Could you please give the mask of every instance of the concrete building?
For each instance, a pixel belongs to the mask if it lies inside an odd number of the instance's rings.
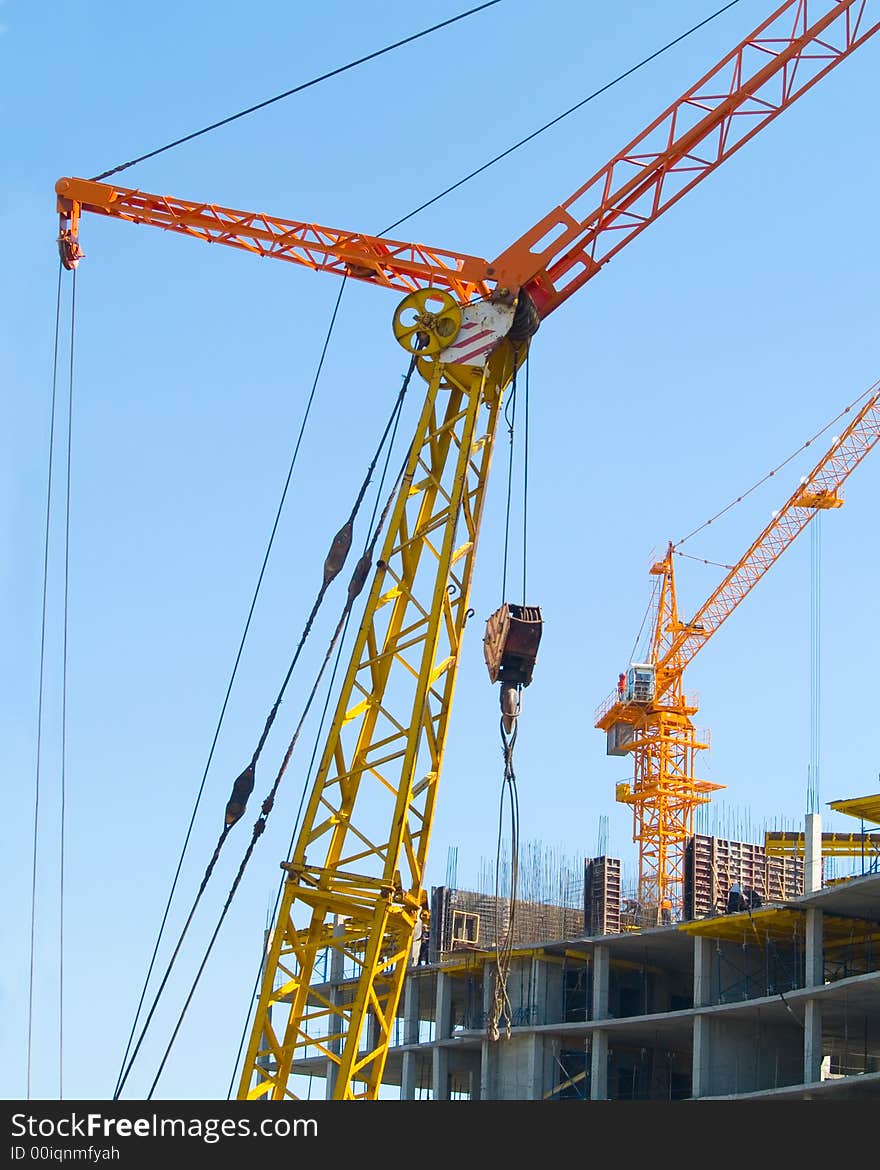
[[[790,1099],[880,1097],[880,875],[869,874],[760,909],[619,934],[566,939],[518,949],[511,957],[505,985],[509,1007],[499,1023],[499,1039],[489,1038],[497,969],[495,952],[465,952],[434,964],[413,967],[406,985],[403,1012],[386,1068],[386,1084],[399,1085],[401,1098],[642,1100]]]
[[[716,914],[671,925],[524,944],[503,957],[507,976],[499,983],[497,949],[465,949],[410,969],[385,1072],[386,1094],[404,1099],[643,1100],[853,1099],[880,1095],[880,874],[873,872],[749,911]],[[326,1077],[327,1060],[316,1058],[299,1062],[295,1071],[314,1077]],[[321,994],[345,995],[345,978],[322,985]]]

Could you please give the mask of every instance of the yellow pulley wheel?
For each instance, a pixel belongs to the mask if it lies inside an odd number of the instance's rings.
[[[461,326],[462,316],[461,307],[450,294],[443,290],[428,288],[409,293],[398,305],[393,318],[393,329],[396,339],[407,352],[421,356],[434,356],[449,345],[457,336]]]

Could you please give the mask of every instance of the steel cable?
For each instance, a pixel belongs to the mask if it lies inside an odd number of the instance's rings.
[[[217,922],[147,1097],[151,1099],[184,1019],[221,928],[257,842],[265,829],[266,822],[273,806],[279,785],[286,769],[332,653],[346,625],[351,608],[364,583],[359,573],[360,566],[366,557],[371,561],[375,544],[397,492],[398,477],[367,551],[358,563],[354,571],[342,613],[327,649],[326,653],[268,796],[263,802],[260,813],[253,827],[252,835]]]
[[[38,865],[38,837],[41,779],[43,712],[47,611],[48,573],[54,454],[54,447],[60,329],[62,267],[59,261],[56,301],[48,460],[45,523],[39,670],[37,710],[36,766],[33,831],[32,871],[28,1000],[26,1087],[27,1100],[31,1098],[33,1013],[35,962],[36,912],[36,896]]]
[[[238,647],[192,812],[166,903],[118,1075],[114,1095],[114,1100],[121,1088],[122,1078],[159,950],[200,804],[248,634],[289,490],[330,342],[336,323],[345,284],[344,277],[334,306],[293,451],[246,619]]]
[[[136,1045],[118,1079],[114,1099],[118,1099],[138,1054],[209,879],[234,821],[225,825],[221,833],[158,989]],[[331,577],[325,576],[319,589],[285,677],[265,724],[249,767],[253,787],[253,771],[281,703],[285,691],[328,588],[342,566]],[[358,493],[347,523],[353,524],[381,453],[402,407],[403,400],[416,364],[417,358],[413,357],[406,377],[396,399],[390,416]],[[289,746],[287,756],[268,800],[274,800],[274,795],[293,748],[296,736]],[[262,827],[252,840],[235,884],[235,889],[257,838],[263,832]],[[363,556],[354,570],[356,575],[363,564]],[[221,915],[221,923],[228,907],[228,902]],[[306,709],[310,706],[314,695],[313,690]],[[349,597],[349,606],[355,597]],[[323,674],[323,665],[318,678]]]
[[[281,93],[166,144],[134,159],[104,171],[93,177],[91,181],[100,181],[178,146],[190,141],[313,86],[381,56],[497,4],[501,0],[489,0],[477,7],[409,36]]]

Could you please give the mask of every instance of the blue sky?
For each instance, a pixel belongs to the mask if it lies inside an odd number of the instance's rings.
[[[878,379],[876,285],[880,245],[872,221],[878,183],[876,83],[879,40],[861,48],[641,236],[541,326],[530,357],[529,601],[542,607],[546,627],[516,746],[522,835],[577,858],[595,853],[600,816],[609,817],[609,853],[633,862],[630,815],[612,799],[627,762],[607,757],[592,713],[625,666],[649,595],[651,559],[748,488]],[[85,217],[78,279],[71,508],[64,901],[64,1096],[110,1097],[338,288],[336,279],[128,224]],[[4,669],[0,710],[6,801],[0,840],[7,907],[0,934],[0,1096],[24,1097],[44,523],[57,259],[54,182],[63,175],[90,176],[467,8],[444,0],[425,11],[391,0],[375,9],[333,0],[317,8],[265,2],[244,27],[241,7],[227,2],[150,18],[140,4],[70,7],[9,0],[0,7],[3,101],[2,466]],[[117,176],[124,185],[367,232],[377,232],[720,7],[700,0],[603,6],[507,0],[480,15]],[[395,293],[349,286],[202,802],[168,937],[175,937],[220,828],[230,784],[250,755],[312,602],[328,543],[349,509],[407,364],[391,333]],[[702,774],[726,787],[717,801],[757,827],[802,820],[809,758],[810,546],[804,534],[721,630],[687,673],[713,744]],[[491,257],[568,195],[771,12],[767,2],[744,0],[703,30],[398,230],[401,237]],[[822,520],[821,802],[878,790],[875,703],[878,457],[871,453],[847,483],[845,507]],[[443,882],[452,845],[465,886],[495,851],[501,771],[496,693],[482,663],[482,623],[500,602],[506,448],[500,444],[489,493],[465,647],[432,842],[431,883]],[[312,719],[155,1094],[167,1098],[224,1098],[317,725]],[[64,472],[57,462],[51,534],[35,953],[32,1097],[59,1095],[59,832]],[[125,1095],[145,1096],[245,844],[247,818],[225,853]],[[818,457],[814,448],[688,547],[707,560],[734,561]],[[267,749],[280,757],[335,618],[330,606]],[[694,610],[718,581],[718,571],[684,560],[677,565],[682,610]],[[825,828],[859,827],[826,811]]]

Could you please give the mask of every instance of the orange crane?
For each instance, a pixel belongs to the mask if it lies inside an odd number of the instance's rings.
[[[83,211],[149,225],[404,292],[392,319],[393,331],[427,383],[426,395],[329,732],[293,852],[265,959],[263,979],[239,1086],[238,1097],[278,1099],[295,1096],[290,1077],[325,1066],[330,1095],[342,1099],[377,1097],[415,932],[424,901],[424,874],[437,791],[464,631],[482,507],[502,399],[541,321],[592,278],[630,241],[877,31],[879,0],[787,0],[597,173],[492,261],[461,253],[73,178],[57,182],[61,263],[73,269],[83,256],[78,231]],[[329,970],[352,973],[343,986],[314,983],[324,959]]]
[[[617,784],[616,800],[633,807],[633,839],[639,846],[638,899],[641,925],[661,923],[665,901],[672,915],[682,916],[685,846],[692,833],[695,809],[709,801],[711,792],[723,786],[696,777],[695,760],[708,743],[691,722],[698,709],[695,698],[682,688],[685,668],[805,527],[818,511],[842,506],[841,485],[880,438],[880,386],[878,382],[846,428],[768,524],[688,622],[679,619],[674,570],[675,547],[670,543],[664,557],[649,570],[659,579],[647,662],[630,664],[596,714],[596,727],[606,732],[608,754],[633,756],[633,782]]]

